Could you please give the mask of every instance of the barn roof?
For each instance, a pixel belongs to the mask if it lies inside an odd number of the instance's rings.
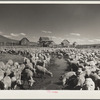
[[[21,41],[27,40],[29,43],[29,40],[25,37],[20,40]]]
[[[65,40],[62,41],[62,43],[65,42],[71,43],[69,41],[65,39]]]

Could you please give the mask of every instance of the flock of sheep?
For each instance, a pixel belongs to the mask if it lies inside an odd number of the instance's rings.
[[[74,49],[70,50],[64,50],[66,51],[62,52],[64,56],[65,55],[68,65],[67,74],[66,72],[63,76],[62,74],[61,80],[62,78],[63,85],[67,85],[65,87],[65,89],[76,90],[99,90],[100,88],[100,51],[95,49],[94,50],[92,49],[88,50],[90,49]]]
[[[52,58],[52,55],[55,56],[60,59],[60,58],[64,58],[66,61],[66,73],[64,70],[64,74],[59,77],[59,81],[62,83],[63,87],[62,89],[71,90],[99,90],[100,88],[100,51],[95,49],[84,49],[60,48],[51,48],[33,49],[22,49],[18,50],[14,48],[15,49],[1,49],[0,53],[5,53],[21,55],[23,56],[23,61],[21,64],[10,59],[6,64],[2,61],[0,63],[0,89],[3,90],[14,89],[14,91],[17,87],[18,86],[24,86],[25,81],[27,81],[30,88],[31,87],[32,87],[36,81],[33,79],[37,76],[41,77],[41,78],[46,74],[50,76],[50,77],[54,77],[54,73],[52,73],[49,69],[48,71],[47,65],[48,67],[50,63]]]
[[[37,53],[35,52],[36,53],[31,53],[27,51],[20,51],[20,49],[17,53],[17,51],[12,49],[13,50],[9,50],[5,49],[7,50],[1,50],[1,53],[6,53],[15,54],[24,55],[28,57],[23,57],[23,61],[20,65],[18,62],[14,62],[14,61],[10,59],[5,65],[3,61],[0,62],[0,88],[3,89],[16,89],[17,85],[25,86],[24,85],[25,81],[27,81],[30,88],[31,87],[34,85],[35,81],[33,78],[37,75],[41,77],[42,75],[46,74],[50,76],[51,77],[53,77],[53,73],[48,70],[47,69],[46,67],[50,62],[51,57],[49,53],[47,52],[41,51],[40,53],[40,49]]]

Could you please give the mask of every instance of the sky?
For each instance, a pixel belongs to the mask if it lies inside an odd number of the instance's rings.
[[[90,4],[67,4],[29,4],[21,5],[23,4],[18,5],[12,4],[13,5],[9,4],[2,5],[0,3],[0,35],[2,35],[9,38],[19,40],[23,38],[23,37],[27,37],[30,41],[35,42],[39,41],[39,37],[50,37],[54,42],[58,44],[62,42],[65,38],[66,39],[70,41],[70,43],[76,42],[79,44],[91,44],[100,43],[100,5]]]

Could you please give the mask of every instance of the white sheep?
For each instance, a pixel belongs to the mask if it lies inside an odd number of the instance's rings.
[[[37,65],[36,68],[37,73],[42,73],[50,75],[52,78],[53,76],[52,72],[49,71],[45,68],[41,66]]]

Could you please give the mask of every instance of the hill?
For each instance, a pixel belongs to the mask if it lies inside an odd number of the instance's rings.
[[[12,39],[2,36],[1,34],[0,36],[0,42],[11,42],[9,43],[14,42],[15,42],[15,43],[20,41]]]

